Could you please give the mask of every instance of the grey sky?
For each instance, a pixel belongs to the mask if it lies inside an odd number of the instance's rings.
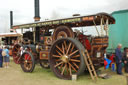
[[[40,0],[40,14],[41,20],[48,19],[54,19],[67,17],[71,17],[72,15],[73,14],[78,13],[82,15],[95,14],[93,13],[104,12],[111,13],[111,12],[119,10],[128,9],[128,0]],[[9,23],[10,15],[9,17],[10,10],[12,10],[14,15],[14,24],[20,24],[25,23],[32,22],[34,21],[33,16],[34,18],[34,0],[2,0],[0,3],[0,22],[1,20],[0,27],[1,31],[0,32],[5,32],[9,31],[10,25],[10,21]]]

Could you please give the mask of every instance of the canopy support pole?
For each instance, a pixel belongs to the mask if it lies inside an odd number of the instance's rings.
[[[33,27],[33,41],[35,45],[35,27]]]
[[[95,27],[99,37],[100,35],[100,34],[97,27],[96,28],[96,24],[93,18],[93,22]]]
[[[101,19],[101,36],[104,36],[103,31],[103,16]]]

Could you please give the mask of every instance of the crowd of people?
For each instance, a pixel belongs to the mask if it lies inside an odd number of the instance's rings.
[[[117,48],[115,49],[115,53],[105,55],[107,54],[105,52],[104,57],[104,69],[108,69],[110,67],[112,71],[116,71],[118,73],[116,74],[123,75],[122,69],[125,73],[128,73],[128,47],[124,47],[124,50],[122,50],[122,44],[118,44]]]
[[[0,47],[0,68],[6,67],[4,68],[9,68],[9,63],[10,61],[9,56],[10,58],[9,53],[9,51],[7,47],[5,45],[4,47]],[[3,65],[3,63],[4,63],[4,64]]]
[[[117,48],[115,50],[115,59],[116,65],[117,71],[116,69],[117,73],[117,74],[122,75],[123,75],[122,70],[122,69],[124,65],[125,72],[128,73],[128,47],[126,47],[124,48],[124,52],[121,52],[122,45],[120,44],[118,44]]]

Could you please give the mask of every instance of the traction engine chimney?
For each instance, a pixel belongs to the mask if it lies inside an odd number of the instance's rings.
[[[34,1],[35,7],[34,6],[35,10],[35,15],[34,20],[36,21],[40,21],[40,13],[39,4],[39,0],[34,0],[35,2]]]

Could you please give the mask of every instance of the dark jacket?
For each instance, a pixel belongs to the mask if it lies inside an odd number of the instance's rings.
[[[118,48],[116,48],[115,50],[115,54],[116,58],[115,56],[116,63],[121,63],[118,61],[122,61],[122,54],[120,49]]]
[[[127,54],[128,53],[124,52],[123,59],[123,61],[127,61],[128,63],[128,59]]]
[[[0,57],[4,57],[2,55],[2,49],[0,49]]]

